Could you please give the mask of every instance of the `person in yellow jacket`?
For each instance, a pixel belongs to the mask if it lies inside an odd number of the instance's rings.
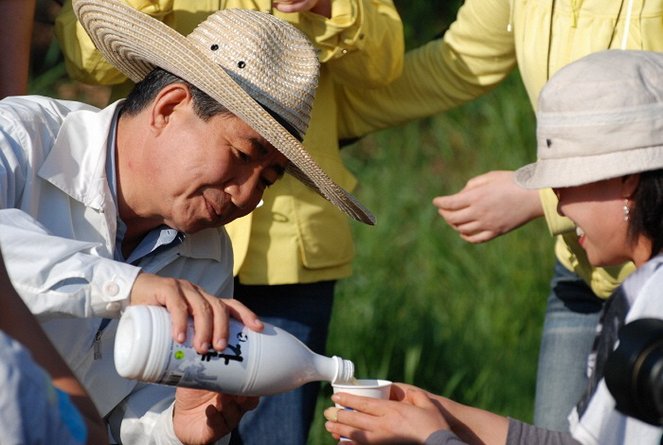
[[[589,53],[612,48],[663,51],[663,3],[659,0],[553,0],[544,2],[523,0],[466,0],[453,23],[444,36],[406,54],[403,75],[387,87],[370,91],[348,88],[342,89],[339,112],[343,138],[356,138],[369,132],[440,112],[474,99],[495,87],[517,67],[532,104],[535,108],[540,89],[557,70]],[[537,217],[545,216],[552,234],[557,237],[555,251],[557,259],[546,316],[539,360],[535,414],[535,424],[552,430],[568,430],[567,414],[585,387],[587,362],[602,302],[634,268],[632,264],[606,269],[591,267],[578,243],[574,224],[556,214],[557,199],[549,189],[540,193],[519,188],[513,180],[513,172],[497,171],[474,178],[458,194],[434,198],[440,214],[465,239],[471,242],[484,242],[518,227]]]
[[[287,176],[265,192],[263,205],[247,216],[225,226],[232,240],[234,253],[235,297],[257,312],[261,319],[279,326],[294,334],[316,352],[324,354],[336,280],[351,276],[354,251],[349,223],[344,215],[310,190]],[[294,0],[274,2],[270,0],[125,0],[132,7],[158,18],[182,34],[188,34],[211,13],[220,9],[241,8],[265,11],[292,23],[309,36],[319,50],[321,73],[308,131],[303,142],[320,166],[340,185],[350,191],[357,181],[342,163],[338,144],[336,87],[350,84],[366,90],[385,85],[401,73],[404,49],[401,20],[391,0]],[[310,384],[294,392],[262,399],[259,407],[244,418],[231,443],[257,444],[278,443],[293,445],[306,443],[319,388],[319,384]],[[131,84],[100,55],[76,19],[67,1],[56,22],[56,36],[63,52],[68,73],[74,78],[92,84],[114,85],[111,99],[123,98]]]

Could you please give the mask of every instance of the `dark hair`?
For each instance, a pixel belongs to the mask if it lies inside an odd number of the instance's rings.
[[[167,86],[176,83],[184,83],[192,94],[194,111],[198,117],[205,121],[215,115],[230,112],[223,105],[190,83],[171,73],[160,68],[154,68],[143,80],[136,84],[127,97],[123,105],[121,113],[131,116],[135,115],[147,107],[148,104],[152,102],[160,91]]]
[[[637,236],[642,235],[651,240],[652,248],[650,258],[660,253],[663,249],[663,169],[659,169],[640,173],[640,181],[632,197],[633,202],[633,206],[630,210],[629,217],[629,227],[628,232],[630,240],[635,240]]]
[[[194,111],[198,117],[205,121],[216,115],[224,113],[231,113],[227,108],[195,86],[183,79],[169,72],[157,67],[146,76],[143,80],[136,84],[127,97],[120,112],[129,116],[134,116],[144,109],[155,98],[159,91],[171,84],[176,83],[181,83],[186,85],[192,94]],[[304,137],[298,132],[296,128],[285,119],[258,101],[259,105],[266,111],[282,126],[301,143]]]

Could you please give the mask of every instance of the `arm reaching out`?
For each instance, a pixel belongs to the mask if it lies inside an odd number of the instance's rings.
[[[465,240],[471,243],[480,243],[488,241],[507,233],[543,215],[543,211],[537,190],[527,190],[515,184],[513,171],[492,171],[469,180],[464,188],[456,194],[434,198],[433,203],[438,209],[440,216]]]
[[[468,444],[502,445],[506,443],[509,422],[507,418],[479,409],[459,404],[443,397],[432,394],[414,386],[395,382],[392,386],[390,400],[374,399],[342,393],[333,394],[332,400],[355,411],[332,408],[325,409],[325,416],[328,420],[324,427],[337,439],[341,436],[347,437],[357,444],[408,443],[416,443],[423,444],[430,435],[439,430],[451,430]]]

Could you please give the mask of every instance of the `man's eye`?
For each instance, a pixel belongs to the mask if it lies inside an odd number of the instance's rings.
[[[245,152],[241,150],[237,149],[234,149],[236,153],[236,155],[240,160],[244,162],[248,162],[251,161],[251,157]]]
[[[280,179],[282,175],[278,174],[278,173],[271,169],[266,169],[266,170],[262,172],[261,179],[262,184],[267,188],[273,185]]]

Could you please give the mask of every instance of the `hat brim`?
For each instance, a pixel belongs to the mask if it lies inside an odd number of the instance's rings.
[[[163,23],[118,1],[74,0],[73,5],[75,13],[97,48],[111,63],[133,81],[137,83],[157,66],[191,83],[226,107],[229,111],[239,117],[290,160],[288,168],[289,173],[317,192],[351,217],[366,224],[375,224],[375,218],[354,196],[336,184],[318,165],[300,143],[259,104],[230,77],[223,68],[214,63],[184,36]]]
[[[663,146],[654,146],[598,155],[569,157],[565,158],[540,160],[534,163],[526,165],[515,172],[515,180],[522,187],[531,189],[571,187],[647,171],[655,170],[663,168]]]

